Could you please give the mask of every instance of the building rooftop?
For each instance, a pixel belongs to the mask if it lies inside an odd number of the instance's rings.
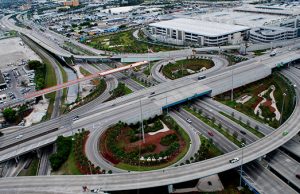
[[[213,12],[200,15],[196,16],[193,16],[193,19],[199,19],[199,20],[215,22],[228,24],[245,26],[250,27],[259,27],[263,26],[267,23],[273,21],[278,21],[284,18],[286,18],[285,16],[273,15],[259,13],[241,12],[237,12],[232,9],[231,9],[220,12]]]
[[[0,85],[2,85],[6,84],[4,77],[0,69]]]
[[[198,20],[182,18],[177,18],[179,19],[176,19],[154,23],[150,24],[150,26],[157,27],[166,28],[170,28],[175,30],[179,30],[187,32],[201,35],[206,36],[213,37],[225,35],[241,31],[247,30],[251,29],[249,27],[227,24],[212,22]]]

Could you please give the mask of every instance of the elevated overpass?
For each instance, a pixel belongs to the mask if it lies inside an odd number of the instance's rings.
[[[66,88],[84,81],[90,80],[99,77],[103,77],[107,75],[122,71],[133,68],[138,67],[142,65],[144,65],[148,63],[148,61],[141,61],[143,62],[138,62],[128,65],[123,66],[113,69],[102,71],[101,71],[97,73],[80,78],[73,80],[67,82],[62,84],[51,87],[37,91],[25,94],[24,97],[25,99],[29,99],[44,95],[59,90]]]
[[[280,62],[288,62],[290,57],[295,55],[299,57],[299,51],[281,53],[274,57],[254,62],[242,67],[230,67],[222,73],[217,74],[200,81],[187,78],[183,78],[161,84],[103,104],[90,112],[83,113],[79,115],[80,119],[71,124],[75,129],[90,126],[96,122],[107,125],[112,124],[120,120],[127,122],[132,122],[140,120],[140,103],[147,112],[143,113],[144,118],[160,113],[165,106],[202,94],[209,93],[213,96],[228,90],[232,87],[232,75],[235,81],[233,87],[238,87],[265,77],[271,73],[271,67],[276,67],[276,63]],[[0,179],[0,191],[13,190],[31,191],[32,189],[46,193],[51,191],[62,192],[66,191],[73,192],[79,192],[82,185],[86,185],[90,188],[101,188],[106,191],[135,189],[152,187],[177,183],[199,178],[214,174],[237,167],[240,163],[232,164],[228,162],[232,158],[241,156],[241,150],[237,150],[230,153],[214,158],[193,164],[183,166],[148,172],[115,174],[111,175],[69,176],[31,177],[29,178],[23,177]],[[64,134],[69,133],[73,130],[65,127],[71,123],[69,115],[65,115],[55,121],[49,121],[0,138],[1,147],[17,143],[11,147],[0,151],[2,162],[9,154],[11,158],[17,150],[28,148],[28,150],[35,149],[36,144],[56,138],[58,134]],[[243,148],[244,158],[244,163],[252,161],[266,154],[282,145],[299,132],[300,128],[300,114],[299,99],[297,99],[296,108],[290,118],[278,129],[267,136]],[[25,138],[29,138],[43,130],[49,130],[49,128],[59,127],[58,131],[18,144],[20,140],[16,140],[16,135],[23,134]],[[285,131],[289,131],[286,136],[281,135]],[[150,96],[155,90],[156,96]],[[299,90],[297,90],[297,96],[299,96]]]

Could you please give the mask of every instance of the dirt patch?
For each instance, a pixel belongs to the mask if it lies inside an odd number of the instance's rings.
[[[152,152],[154,153],[158,153],[165,150],[166,148],[166,146],[161,145],[160,142],[161,138],[165,137],[167,135],[177,133],[173,130],[168,130],[170,131],[163,132],[153,135],[145,134],[145,143],[143,143],[143,140],[138,141],[133,143],[128,144],[125,148],[126,151],[132,151],[137,148],[141,147],[142,148],[151,145],[155,145],[156,147],[156,149]]]

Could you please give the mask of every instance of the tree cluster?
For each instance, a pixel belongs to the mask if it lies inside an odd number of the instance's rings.
[[[95,166],[86,156],[84,151],[85,141],[89,133],[88,131],[84,131],[84,129],[81,129],[83,130],[79,133],[76,133],[74,137],[74,147],[73,149],[77,166],[82,174],[98,174],[105,173],[105,172],[104,168],[102,171],[101,168],[99,166]]]
[[[35,70],[35,77],[36,89],[39,90],[45,88],[45,82],[46,72],[47,74],[46,69],[46,65],[38,61],[34,60],[28,62],[28,66],[31,70]]]
[[[55,171],[59,169],[62,165],[68,158],[71,151],[72,145],[72,141],[70,138],[62,137],[64,136],[59,136],[56,141],[57,147],[57,152],[51,155],[50,158],[51,168]]]

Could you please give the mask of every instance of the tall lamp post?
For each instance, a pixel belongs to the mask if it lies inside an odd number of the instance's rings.
[[[241,161],[240,172],[240,189],[242,186],[242,178],[243,164],[243,151],[245,144],[246,143],[242,143],[241,145],[242,153]]]
[[[284,105],[286,93],[283,93],[283,101],[281,109],[280,121],[279,124],[281,125],[282,124],[283,112]]]
[[[143,122],[143,114],[142,105],[142,101],[140,98],[140,104],[141,118],[141,129],[142,133],[143,143],[145,143],[144,127]]]
[[[233,92],[234,88],[233,83],[233,67],[232,65],[231,74],[232,74],[231,77],[231,83],[232,81],[231,86],[231,101],[233,101]]]

